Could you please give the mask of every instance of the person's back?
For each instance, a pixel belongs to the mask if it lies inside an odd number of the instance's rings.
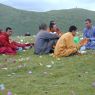
[[[51,46],[54,42],[52,42],[52,44],[51,44],[51,41],[54,41],[54,40],[59,38],[58,35],[55,34],[51,34],[51,33],[47,32],[47,26],[45,24],[41,24],[40,28],[39,28],[40,31],[38,32],[38,34],[36,35],[36,39],[35,39],[34,52],[35,54],[43,54],[43,53],[49,53],[49,48],[51,48]],[[50,44],[50,47],[47,46]]]
[[[55,57],[59,56],[57,57],[64,56],[69,56],[71,52],[72,53],[75,53],[77,50],[76,46],[73,41],[73,37],[74,38],[72,34],[69,32],[65,33],[65,34],[61,36],[56,45],[54,52]]]
[[[34,48],[35,46],[35,52],[36,54],[40,54],[40,53],[44,52],[45,47],[46,49],[46,44],[48,43],[48,39],[46,39],[44,38],[47,33],[47,31],[44,31],[43,30],[39,31],[39,32],[36,36],[35,43]]]

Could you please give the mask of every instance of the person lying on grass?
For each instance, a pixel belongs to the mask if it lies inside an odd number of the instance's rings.
[[[38,55],[43,54],[47,54],[51,52],[53,52],[53,47],[56,43],[57,39],[58,41],[59,35],[55,34],[50,34],[52,33],[47,32],[47,25],[45,24],[41,24],[39,27],[39,31],[36,36],[34,48],[34,53]]]
[[[24,44],[18,43],[14,41],[10,40],[10,36],[11,36],[13,32],[12,28],[8,27],[6,28],[6,32],[1,32],[0,35],[0,54],[16,54],[18,49],[19,49],[19,47],[24,49],[26,46],[31,46],[32,48],[32,44],[28,43],[30,44]]]
[[[76,35],[77,27],[75,26],[70,26],[69,30],[70,31],[66,33],[61,36],[57,42],[57,43],[55,47],[54,53],[54,57],[61,57],[65,56],[63,57],[69,56],[73,54],[77,53],[77,52],[81,46],[85,45],[87,43],[88,39],[84,39],[79,42],[78,44],[74,43],[74,36]]]

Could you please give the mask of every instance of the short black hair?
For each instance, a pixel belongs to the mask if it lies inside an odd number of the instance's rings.
[[[92,22],[90,18],[88,18],[84,21],[88,21],[90,24]]]
[[[55,24],[55,21],[51,20],[53,21],[50,21],[50,26],[49,24],[50,31],[52,29]]]
[[[56,21],[53,20],[51,21],[50,22],[50,23],[54,23]]]
[[[76,31],[77,29],[77,27],[73,25],[69,27],[69,32]]]
[[[47,29],[47,25],[44,23],[43,23],[39,26],[39,30],[46,30]]]
[[[11,27],[7,27],[6,29],[6,33],[8,30],[12,30],[12,28]]]

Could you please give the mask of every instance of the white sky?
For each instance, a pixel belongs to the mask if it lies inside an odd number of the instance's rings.
[[[36,11],[43,11],[54,10],[65,9],[76,8],[74,7],[82,8],[95,11],[95,0],[0,0],[0,3],[4,3],[3,4],[11,6],[19,9],[27,10],[31,11],[29,10],[33,11],[31,10]]]

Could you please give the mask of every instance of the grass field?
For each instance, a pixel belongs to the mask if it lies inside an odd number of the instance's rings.
[[[0,90],[0,95],[7,95],[7,91],[9,90],[11,91],[13,95],[95,95],[95,87],[92,86],[92,83],[95,82],[95,51],[88,51],[88,53],[86,55],[74,56],[59,58],[54,58],[50,55],[46,55],[38,56],[33,54],[33,49],[29,49],[31,50],[22,51],[17,54],[18,55],[12,56],[4,55],[0,55],[0,84],[4,84],[5,88],[6,88],[4,93],[2,94]],[[20,41],[23,42],[27,42],[26,40],[28,39],[28,43],[30,40],[30,42],[34,40],[30,38],[27,38],[22,37]],[[18,42],[20,38],[20,37],[16,38],[15,38]]]

